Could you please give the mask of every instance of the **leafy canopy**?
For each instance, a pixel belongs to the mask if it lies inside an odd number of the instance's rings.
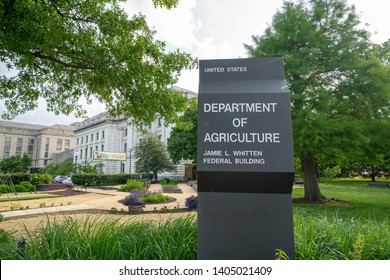
[[[190,55],[179,51],[166,52],[165,43],[154,39],[155,31],[149,28],[144,15],[136,14],[131,18],[120,8],[120,1],[110,0],[93,0],[89,1],[71,0],[33,0],[17,1],[0,1],[0,61],[10,69],[18,70],[14,77],[0,76],[0,99],[5,99],[6,111],[2,114],[2,118],[12,118],[17,115],[37,108],[39,96],[46,100],[48,110],[57,114],[62,113],[67,115],[74,111],[78,117],[86,113],[78,102],[82,97],[90,103],[94,98],[103,103],[111,116],[123,116],[134,119],[135,123],[150,123],[158,114],[169,122],[176,118],[176,113],[184,110],[186,102],[184,97],[170,89],[177,81],[179,75],[182,70],[196,68],[196,62]],[[178,0],[152,0],[156,7],[173,8],[178,4]]]
[[[183,159],[193,160],[192,161],[197,163],[197,128],[198,112],[197,99],[193,99],[190,104],[190,105],[183,115],[179,119],[178,124],[173,128],[168,140],[167,149],[172,160],[176,163]]]
[[[172,171],[176,169],[174,165],[170,159],[167,152],[166,147],[159,139],[156,135],[147,134],[142,138],[137,146],[136,146],[134,154],[136,158],[136,173],[147,173],[152,172],[154,176],[155,180],[157,180],[157,172]]]
[[[285,1],[282,9],[274,15],[271,26],[261,35],[252,37],[254,45],[246,45],[250,57],[273,57],[277,56],[285,58],[285,74],[291,94],[295,153],[301,160],[305,177],[305,192],[310,189],[308,185],[318,190],[318,183],[313,172],[318,159],[326,157],[338,157],[344,155],[355,155],[361,152],[361,146],[367,143],[368,135],[364,133],[366,123],[376,119],[388,119],[389,115],[390,74],[389,65],[385,63],[388,56],[388,44],[379,50],[386,53],[379,58],[376,46],[370,40],[370,33],[362,27],[354,6],[348,6],[345,1],[331,0],[309,0],[296,2]],[[321,193],[307,196],[318,200]],[[306,176],[310,169],[311,175]]]
[[[3,173],[14,173],[27,172],[32,162],[31,158],[25,153],[21,156],[17,155],[11,156],[0,161],[0,172]]]

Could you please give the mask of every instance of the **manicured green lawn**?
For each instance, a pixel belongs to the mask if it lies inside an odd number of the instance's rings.
[[[333,215],[335,212],[341,218],[364,218],[379,221],[390,221],[390,188],[382,187],[367,187],[369,180],[341,179],[335,179],[333,180],[320,180],[320,189],[323,195],[328,199],[332,198],[344,201],[348,203],[348,205],[314,205],[294,204],[294,210],[302,209],[314,216]],[[294,188],[293,193],[293,198],[303,197],[304,192],[303,187]]]

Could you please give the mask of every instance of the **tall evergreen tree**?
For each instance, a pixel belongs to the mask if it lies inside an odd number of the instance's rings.
[[[134,155],[136,159],[136,171],[139,173],[153,173],[154,178],[157,182],[159,172],[170,171],[175,171],[175,166],[170,159],[167,152],[166,147],[159,139],[158,137],[154,135],[149,134],[140,140],[139,144],[136,146]]]
[[[345,1],[333,0],[309,0],[296,2],[284,2],[283,8],[274,15],[271,26],[260,36],[253,36],[253,45],[245,45],[251,57],[269,57],[280,56],[285,58],[285,72],[292,98],[292,109],[295,155],[300,158],[304,177],[305,198],[312,200],[321,200],[325,197],[320,192],[316,170],[316,161],[325,154],[329,156],[355,155],[370,136],[365,134],[363,120],[367,122],[374,119],[389,117],[389,90],[390,81],[389,68],[374,52],[374,46],[370,41],[370,33],[361,27],[359,18],[353,6],[348,6]]]

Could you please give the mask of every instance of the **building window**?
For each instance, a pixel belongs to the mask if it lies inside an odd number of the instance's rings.
[[[45,167],[48,163],[48,160],[46,158],[44,161],[44,162]]]
[[[86,143],[88,143],[88,136],[86,136]]]
[[[106,138],[105,137],[105,131],[102,131],[102,139]]]
[[[77,138],[77,145],[79,145],[79,138]]]
[[[93,154],[93,147],[90,147],[90,158],[92,158]]]
[[[69,139],[65,139],[64,151],[65,150],[69,150],[70,148],[70,140]]]
[[[3,155],[3,159],[8,158],[10,155],[11,139],[11,137],[5,137],[4,146]]]
[[[127,151],[127,143],[124,143],[124,153],[128,152]]]
[[[161,127],[162,125],[162,118],[160,117],[158,117],[158,127]]]
[[[98,146],[95,146],[95,151],[98,151]]]
[[[23,138],[17,138],[16,149],[15,155],[17,156],[21,156],[22,155],[23,143]]]
[[[101,145],[101,151],[104,151],[104,145]]]
[[[96,140],[99,140],[99,132],[97,132],[96,135]]]
[[[158,138],[161,142],[162,140],[162,135],[159,135]]]
[[[86,147],[85,150],[85,159],[87,159],[88,155],[88,147]]]
[[[80,149],[80,161],[83,157],[83,151],[84,150]]]
[[[91,142],[93,142],[93,134],[91,134]]]
[[[49,153],[49,150],[50,138],[46,138],[45,149],[45,156],[43,157],[47,158]]]
[[[81,144],[83,144],[83,137],[81,137]]]
[[[143,123],[140,123],[140,129],[142,132],[143,128]]]
[[[61,151],[62,149],[62,139],[57,139],[57,142],[56,151]]]
[[[34,139],[28,139],[28,145],[27,154],[31,157],[29,158],[33,158],[34,144]]]

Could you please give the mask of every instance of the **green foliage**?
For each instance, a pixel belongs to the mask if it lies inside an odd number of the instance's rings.
[[[197,126],[198,112],[197,99],[193,99],[188,108],[183,115],[179,119],[176,125],[173,129],[168,140],[167,149],[170,156],[173,162],[177,163],[183,159],[191,160],[196,163],[197,161]]]
[[[387,260],[390,256],[390,227],[388,222],[377,222],[374,220],[368,220],[356,218],[343,219],[338,216],[337,212],[328,209],[326,215],[317,216],[313,216],[301,210],[296,210],[294,214],[294,225],[296,253],[296,258],[302,260],[341,260],[354,259],[377,260]]]
[[[156,136],[148,134],[142,139],[136,147],[134,154],[136,158],[136,168],[137,172],[149,172],[153,173],[155,181],[157,178],[157,173],[167,171],[174,171],[176,167],[173,164],[169,158],[165,146]]]
[[[11,156],[0,161],[0,172],[5,173],[12,173],[27,172],[32,162],[31,158],[25,153],[24,153],[22,157],[20,156]]]
[[[36,173],[35,174],[31,174],[30,177],[31,182],[33,185],[42,184],[47,184],[51,183],[52,179],[52,176],[48,174],[44,174]]]
[[[4,184],[0,184],[0,193],[8,193],[15,192],[15,189],[10,186],[11,185]]]
[[[22,173],[13,173],[11,174],[0,174],[0,182],[4,183],[8,185],[13,184],[18,184],[23,181],[30,181],[30,174]]]
[[[24,259],[42,259],[85,260],[89,259],[102,260],[117,260],[121,259],[126,260],[149,260],[156,259],[160,260],[191,259],[196,259],[197,233],[196,219],[189,215],[187,217],[160,223],[155,223],[151,221],[146,221],[126,223],[116,220],[87,219],[81,222],[67,216],[63,222],[53,221],[48,221],[42,225],[41,230],[35,234],[30,231],[27,241],[28,246],[24,249]]]
[[[2,215],[0,212],[0,221],[1,223],[4,219],[3,213]]]
[[[128,174],[124,173],[116,174],[90,174],[85,173],[81,174],[72,174],[72,182],[77,185],[87,185],[91,186],[98,185],[104,185],[125,184],[128,179],[139,180],[149,180],[153,177],[150,173],[146,173]]]
[[[341,168],[339,166],[335,166],[333,167],[329,167],[325,168],[322,172],[322,176],[326,178],[335,178],[341,174]]]
[[[161,186],[166,187],[177,187],[178,185],[178,180],[167,178],[163,178],[160,182]]]
[[[32,192],[36,191],[36,186],[33,185],[29,182],[24,181],[19,184],[20,185],[15,185],[15,188],[17,192]]]
[[[16,246],[17,242],[15,238],[11,233],[4,230],[5,229],[0,229],[0,259],[3,260],[15,260],[19,258],[17,248]]]
[[[61,1],[2,1],[0,5],[0,34],[1,42],[0,59],[10,69],[18,71],[15,77],[9,78],[5,76],[0,76],[0,98],[5,100],[6,110],[2,117],[9,118],[36,108],[40,97],[46,100],[48,110],[57,114],[62,113],[68,115],[75,110],[77,117],[86,113],[78,101],[84,98],[89,102],[95,99],[103,103],[111,116],[123,116],[127,119],[132,118],[137,124],[141,122],[150,123],[159,115],[169,122],[175,121],[178,112],[185,110],[186,98],[170,89],[177,81],[181,71],[196,68],[196,62],[190,55],[179,51],[168,52],[163,42],[154,39],[155,31],[148,27],[145,17],[141,14],[136,14],[129,18],[120,5],[122,1],[105,0],[77,1]],[[174,8],[179,0],[153,0],[154,4],[159,7]]]
[[[285,57],[285,73],[291,96],[293,124],[294,151],[301,160],[305,181],[305,197],[311,197],[315,200],[319,200],[323,197],[319,191],[314,167],[318,159],[358,156],[371,135],[364,131],[374,120],[381,119],[389,121],[390,68],[385,63],[385,58],[389,53],[388,48],[377,46],[370,42],[368,31],[361,28],[360,20],[353,6],[348,6],[345,1],[306,0],[297,2],[288,1],[284,2],[283,8],[274,15],[271,25],[259,36],[253,36],[253,45],[245,45],[251,57]],[[383,129],[377,132],[384,138]]]
[[[162,203],[170,201],[172,199],[168,196],[164,195],[160,193],[149,193],[141,197],[140,200],[144,201],[146,203],[152,203],[150,204],[157,203]]]
[[[118,191],[127,192],[131,192],[133,190],[143,190],[148,189],[144,186],[144,182],[137,181],[130,179],[128,181],[127,179],[126,185],[122,186],[119,189],[118,187]]]

